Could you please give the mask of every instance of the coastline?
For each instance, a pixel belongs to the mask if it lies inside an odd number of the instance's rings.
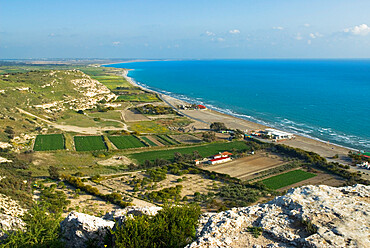
[[[185,104],[189,104],[188,102],[174,97],[145,87],[136,83],[134,79],[128,76],[128,72],[134,69],[124,69],[123,76],[127,81],[133,85],[141,88],[144,90],[158,94],[163,101],[185,116],[186,116],[194,121],[191,125],[197,129],[204,130],[209,129],[209,124],[216,121],[223,122],[230,128],[245,130],[254,130],[270,128],[276,128],[266,125],[261,124],[235,116],[215,110],[210,109],[202,110],[180,110],[176,108],[177,105]],[[295,139],[280,141],[278,143],[314,152],[330,160],[344,164],[348,164],[348,151],[358,151],[355,149],[346,147],[332,143],[323,141],[316,138],[308,137],[301,134],[295,134]],[[338,159],[332,159],[330,158],[338,154]]]

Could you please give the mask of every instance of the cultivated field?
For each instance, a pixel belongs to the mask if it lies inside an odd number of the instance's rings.
[[[139,122],[133,122],[129,123],[129,128],[131,131],[135,131],[141,133],[151,134],[155,134],[160,133],[160,134],[167,133],[170,131],[166,126],[155,123],[157,122],[151,121],[141,121]]]
[[[151,146],[158,146],[158,144],[157,144],[153,141],[147,137],[146,136],[142,136],[144,137],[140,137],[145,141]]]
[[[158,141],[164,145],[175,145],[180,144],[179,142],[173,139],[167,135],[157,135],[155,136]]]
[[[36,151],[43,151],[58,150],[65,149],[63,134],[49,134],[47,135],[39,135],[37,136],[35,141],[34,148],[32,148]]]
[[[88,151],[103,150],[107,150],[107,147],[104,141],[102,136],[75,136],[74,139],[76,151]]]
[[[171,135],[169,136],[180,143],[191,144],[198,144],[203,142],[203,140],[199,138],[192,135],[186,134],[181,134],[177,135]]]
[[[108,136],[109,140],[119,149],[123,149],[134,148],[143,147],[145,146],[139,139],[134,136],[130,136],[132,135],[128,136]]]
[[[150,93],[144,93],[140,94],[136,94],[128,95],[130,94],[121,95],[118,97],[116,101],[122,101],[139,102],[154,102],[159,101],[158,97],[154,94]]]
[[[272,189],[279,189],[283,187],[288,186],[301,181],[317,176],[315,174],[300,170],[294,170],[281,174],[262,180],[263,184]]]
[[[129,122],[146,121],[150,121],[150,119],[144,115],[135,111],[134,111],[127,109],[122,111],[122,115],[124,119],[125,122]]]
[[[175,152],[190,154],[197,150],[202,157],[208,157],[215,154],[219,152],[228,151],[232,151],[233,149],[240,150],[245,150],[249,148],[243,141],[234,141],[236,142],[220,143],[216,143],[198,146],[179,148],[163,150],[155,151],[149,151],[138,153],[131,154],[127,156],[135,160],[139,163],[143,163],[146,159],[147,160],[153,161],[158,158],[161,159],[173,160]]]
[[[252,178],[255,173],[268,169],[282,165],[286,163],[279,156],[270,154],[267,157],[266,154],[259,153],[257,154],[245,157],[222,164],[216,165],[206,165],[202,168],[204,169],[230,175],[230,176],[245,180]]]

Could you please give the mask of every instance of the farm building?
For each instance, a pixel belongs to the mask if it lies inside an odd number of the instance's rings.
[[[274,129],[266,129],[265,131],[267,135],[271,137],[272,139],[277,140],[290,139],[294,138],[294,135],[291,133],[289,133],[282,131]]]
[[[229,157],[233,154],[228,152],[225,152],[221,153],[214,155],[212,159],[208,160],[208,163],[212,165],[226,162],[231,161],[231,157]]]

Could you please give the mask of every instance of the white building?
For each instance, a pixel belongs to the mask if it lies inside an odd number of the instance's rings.
[[[294,135],[291,133],[289,133],[282,131],[274,129],[266,129],[265,131],[267,135],[271,137],[273,139],[277,140],[290,139],[294,138]]]
[[[213,159],[208,160],[208,163],[212,165],[226,162],[231,161],[231,157],[228,157],[233,154],[228,152],[222,152],[224,153],[220,153],[213,156]]]

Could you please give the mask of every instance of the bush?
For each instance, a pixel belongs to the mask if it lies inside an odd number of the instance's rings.
[[[115,243],[115,247],[140,247],[144,248],[148,247],[184,247],[195,238],[195,229],[201,212],[199,206],[193,205],[188,205],[186,206],[180,206],[170,207],[166,206],[154,216],[149,216],[145,215],[132,218],[127,218],[125,222],[118,226],[115,231],[111,231],[113,235]]]
[[[262,227],[249,227],[248,226],[247,231],[252,234],[254,238],[258,238],[262,233],[263,229],[262,231]]]
[[[60,176],[59,169],[53,166],[50,166],[48,169],[49,174],[51,179],[58,180]]]
[[[225,124],[221,122],[213,122],[210,126],[211,129],[216,131],[227,130],[227,128]]]

